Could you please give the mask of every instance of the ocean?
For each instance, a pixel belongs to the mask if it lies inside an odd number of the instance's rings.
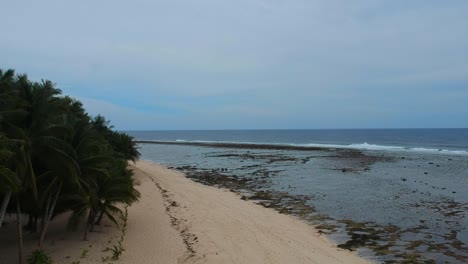
[[[211,130],[155,131],[128,131],[128,133],[140,140],[205,142],[245,143],[268,144],[286,144],[307,146],[328,147],[335,147],[376,150],[401,150],[435,152],[444,152],[456,154],[468,154],[468,129],[460,128],[462,129],[315,129],[293,130]]]
[[[468,263],[468,129],[357,129],[353,130],[237,130],[215,131],[127,131],[139,141],[142,159],[153,161],[181,171],[194,181],[227,189],[239,193],[241,198],[254,201],[266,207],[295,216],[313,225],[342,248],[357,251],[363,256],[377,262],[391,263],[409,261],[413,263]]]

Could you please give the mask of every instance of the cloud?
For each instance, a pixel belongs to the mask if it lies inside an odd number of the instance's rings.
[[[446,90],[468,90],[468,38],[465,27],[468,23],[468,2],[459,0],[449,1],[422,0],[406,1],[363,0],[358,1],[336,0],[258,0],[220,1],[211,0],[165,1],[87,1],[69,2],[47,0],[38,2],[11,1],[2,5],[4,21],[15,21],[0,40],[0,57],[4,67],[12,67],[36,80],[45,77],[53,80],[67,93],[96,101],[90,104],[94,111],[118,107],[129,110],[114,117],[119,127],[151,128],[151,124],[130,115],[141,115],[156,121],[154,127],[202,128],[215,126],[241,128],[286,127],[342,127],[357,126],[452,126],[468,126],[467,121],[460,117],[468,111],[458,99],[468,101],[467,93],[461,93],[461,97],[443,96]],[[405,112],[398,111],[394,104],[403,104]],[[452,110],[439,114],[439,107]]]

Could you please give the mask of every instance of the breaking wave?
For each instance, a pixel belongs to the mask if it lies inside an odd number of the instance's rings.
[[[143,143],[168,144],[193,145],[233,148],[238,148],[240,147],[245,148],[252,147],[256,148],[281,149],[325,149],[352,149],[361,150],[384,151],[391,151],[404,152],[406,151],[413,152],[455,155],[468,155],[468,151],[464,150],[458,150],[442,149],[418,147],[391,146],[385,145],[370,144],[366,142],[357,144],[325,144],[317,143],[303,144],[281,143],[238,142],[234,141],[217,141],[195,140],[190,140],[178,139],[174,141],[148,140],[137,140],[138,142]]]

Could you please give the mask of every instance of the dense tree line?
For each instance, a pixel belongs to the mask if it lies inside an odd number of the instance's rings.
[[[42,250],[51,218],[70,211],[69,228],[83,228],[83,239],[87,239],[88,233],[106,217],[117,224],[115,216],[121,211],[119,204],[130,205],[139,198],[139,193],[135,189],[132,174],[127,165],[129,160],[135,161],[140,155],[132,137],[124,133],[115,131],[102,116],[92,117],[88,115],[79,101],[64,95],[49,81],[33,82],[25,75],[18,75],[12,70],[0,70],[0,229],[6,213],[17,216],[19,262],[22,263],[22,234],[24,229],[38,234],[38,249]]]

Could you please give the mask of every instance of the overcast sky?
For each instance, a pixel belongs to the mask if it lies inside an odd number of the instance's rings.
[[[414,0],[240,0],[95,1],[56,1],[3,1],[1,5],[0,68],[13,68],[19,73],[27,73],[33,80],[50,79],[66,93],[80,99],[91,114],[105,114],[118,129],[248,129],[271,128],[363,128],[468,127],[468,1]]]

